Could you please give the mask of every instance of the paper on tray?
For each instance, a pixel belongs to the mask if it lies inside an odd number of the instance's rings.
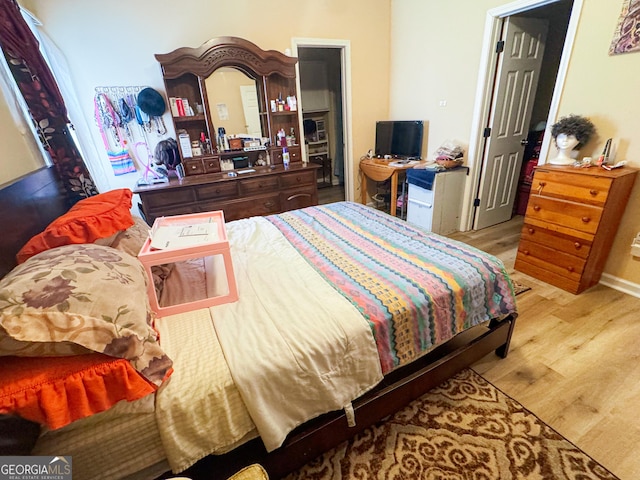
[[[192,225],[162,225],[153,230],[151,236],[151,249],[161,249],[184,248],[219,241],[216,223],[200,223]]]

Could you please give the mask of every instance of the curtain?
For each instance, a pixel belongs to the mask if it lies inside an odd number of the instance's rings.
[[[80,153],[96,185],[98,191],[103,192],[111,189],[109,179],[112,174],[110,170],[107,170],[90,132],[89,125],[83,115],[81,106],[72,81],[68,65],[64,54],[49,37],[39,21],[29,12],[25,15],[25,9],[21,8],[23,17],[38,41],[46,61],[49,66],[64,100],[67,114],[72,126],[72,135]]]
[[[0,45],[9,67],[24,98],[40,139],[58,172],[71,203],[98,193],[93,180],[74,142],[69,130],[69,122],[65,105],[54,78],[39,50],[39,45],[22,16],[18,5],[15,0],[0,0]]]

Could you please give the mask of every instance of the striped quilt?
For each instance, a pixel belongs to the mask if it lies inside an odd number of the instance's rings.
[[[501,261],[497,258],[463,243],[430,233],[359,203],[340,202],[333,204],[302,209],[266,217],[329,283],[355,306],[369,323],[375,338],[383,374],[408,363],[467,328],[517,312],[513,286]]]

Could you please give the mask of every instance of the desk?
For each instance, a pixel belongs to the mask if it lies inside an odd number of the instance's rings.
[[[366,158],[360,161],[360,170],[362,174],[361,181],[361,192],[362,204],[367,204],[367,178],[377,182],[385,181],[390,178],[391,182],[390,215],[396,216],[398,180],[398,173],[414,167],[418,163],[411,163],[403,165],[389,165],[395,161],[393,160],[372,159]]]

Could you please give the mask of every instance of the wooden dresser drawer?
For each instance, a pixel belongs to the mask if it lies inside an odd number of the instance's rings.
[[[279,188],[279,184],[277,176],[270,176],[266,177],[262,177],[253,179],[240,180],[240,186],[241,194],[258,194],[256,193],[275,191]]]
[[[518,255],[515,264],[515,269],[526,274],[574,294],[580,293],[584,288],[580,281],[563,276],[547,270],[547,269],[527,262],[527,258]]]
[[[585,239],[562,234],[545,228],[542,228],[531,223],[525,223],[521,232],[521,239],[540,244],[547,245],[552,245],[554,249],[585,259],[589,256],[592,242]]]
[[[311,206],[317,204],[317,191],[312,187],[293,189],[281,192],[281,205],[282,211],[286,211]]]
[[[286,188],[293,187],[299,185],[306,185],[313,184],[316,180],[316,170],[309,170],[307,171],[303,171],[292,173],[285,174],[281,176],[280,180],[282,188]]]
[[[245,200],[232,201],[221,204],[224,211],[225,221],[230,221],[253,216],[260,216],[278,213],[281,211],[279,193],[268,195],[258,196]]]
[[[547,172],[542,170],[535,173],[534,181],[531,188],[531,192],[538,195],[569,200],[575,202],[586,203],[594,205],[604,205],[608,196],[612,182],[611,178],[596,176],[587,176],[576,174],[571,174],[559,175],[554,172]]]
[[[159,209],[145,209],[146,222],[152,225],[156,218],[166,216],[181,215],[195,213],[197,210],[190,204],[182,204],[184,205],[165,206]]]
[[[197,175],[205,173],[204,167],[202,161],[199,159],[195,160],[187,160],[183,161],[184,173],[188,176],[193,175]]]
[[[199,200],[234,198],[238,196],[238,182],[227,182],[207,184],[196,187],[196,195]]]
[[[206,158],[202,160],[204,171],[206,173],[216,173],[221,171],[219,159],[218,157],[213,157],[211,158]]]
[[[177,188],[170,190],[145,193],[141,194],[145,207],[151,209],[178,204],[186,204],[193,203],[196,199],[193,189],[189,188]]]
[[[593,205],[581,204],[543,196],[535,195],[531,195],[528,204],[526,212],[526,216],[535,219],[592,234],[596,234],[603,209]]]
[[[556,250],[553,246],[548,246],[521,239],[517,255],[520,260],[537,266],[545,270],[571,279],[579,282],[586,262],[585,259]]]
[[[301,147],[289,147],[288,149],[290,153],[290,162],[293,163],[298,162],[302,162],[302,158]]]

